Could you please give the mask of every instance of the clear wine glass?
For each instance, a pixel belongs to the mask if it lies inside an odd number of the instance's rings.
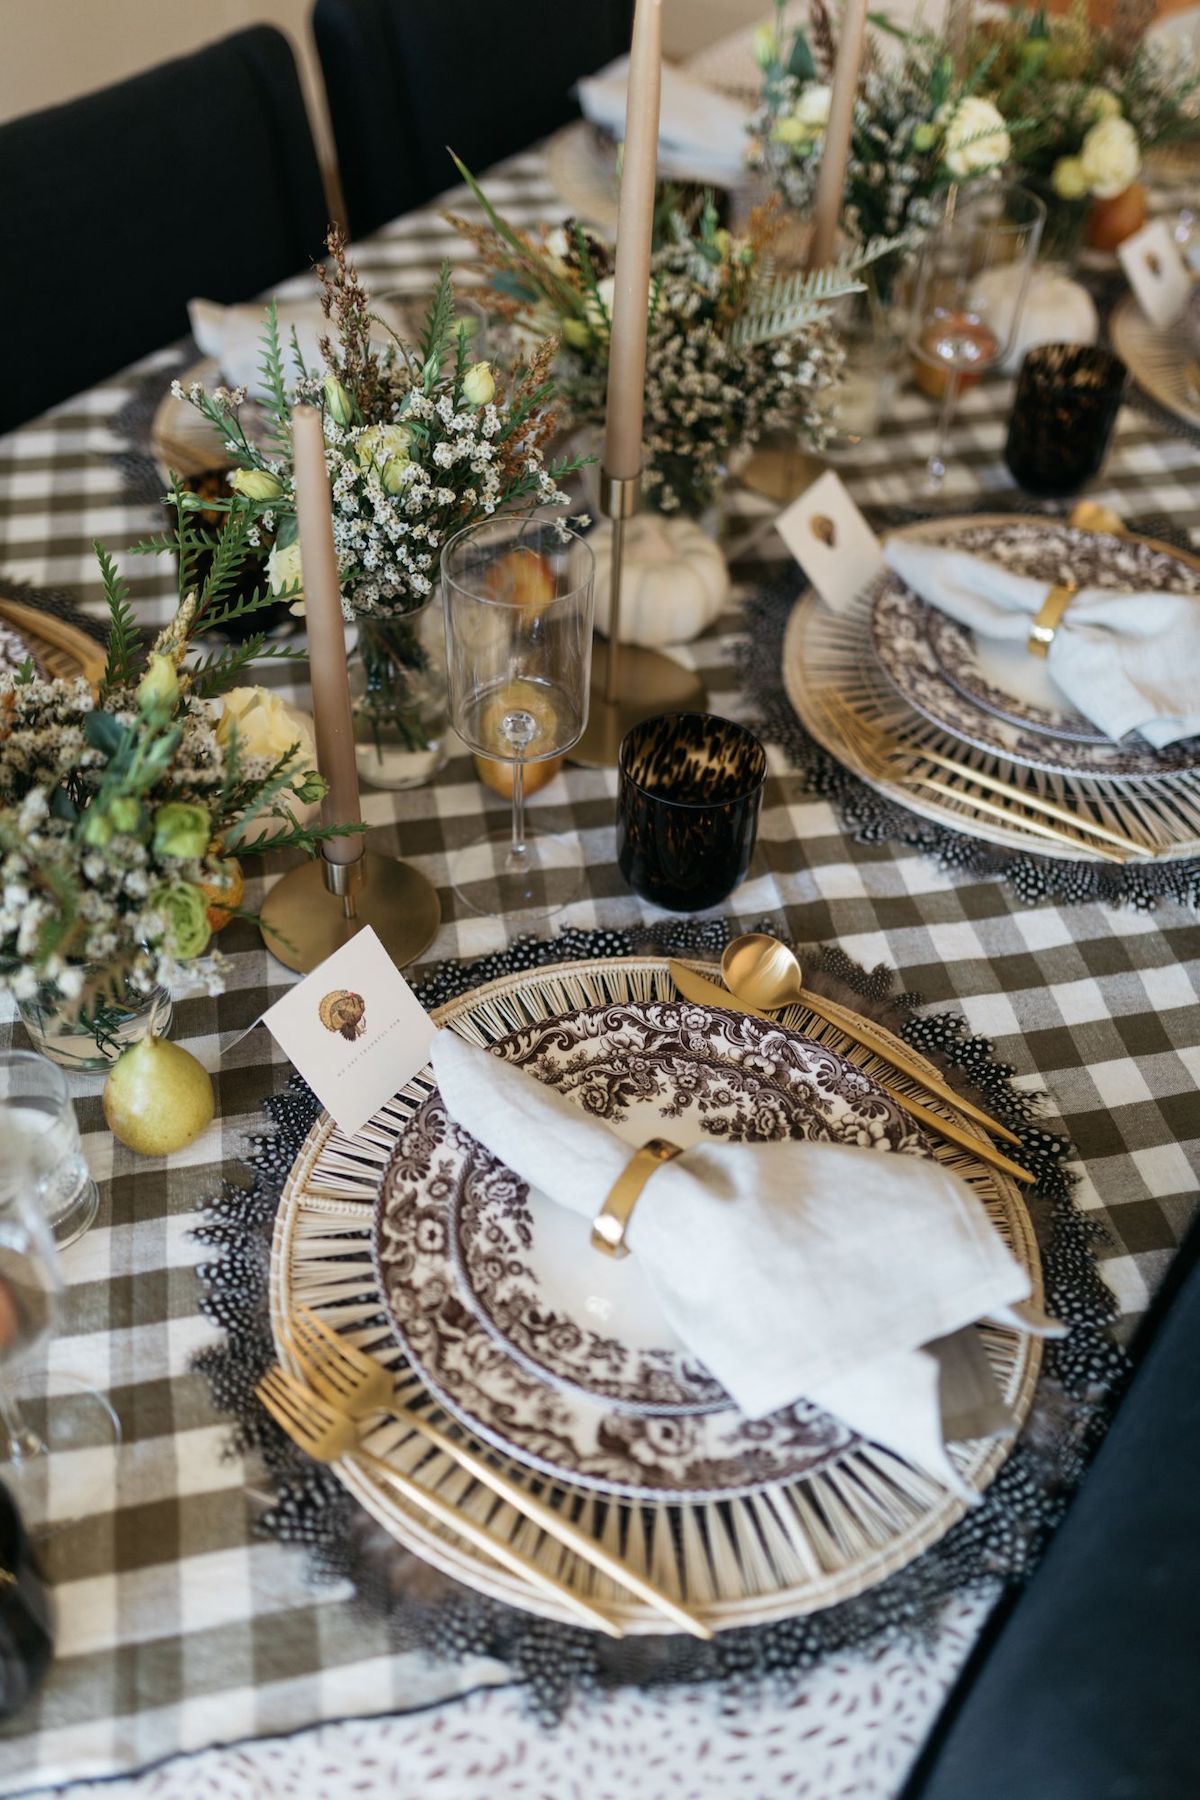
[[[934,450],[928,462],[926,492],[938,493],[945,478],[947,439],[960,391],[1003,362],[1013,344],[1046,216],[1045,204],[1033,193],[1015,183],[997,182],[957,196],[944,221],[923,244],[915,274],[909,338],[910,349],[923,364],[939,373],[941,402]]]
[[[37,1536],[89,1513],[100,1491],[113,1487],[111,1452],[120,1441],[120,1426],[108,1402],[82,1379],[45,1368],[44,1357],[58,1320],[62,1283],[53,1237],[42,1210],[39,1173],[31,1156],[28,1137],[12,1127],[0,1111],[0,1476],[14,1493],[31,1534]],[[29,1401],[17,1401],[17,1386],[33,1390]]]
[[[593,555],[586,541],[550,512],[492,518],[467,528],[446,543],[441,557],[451,721],[471,751],[511,768],[511,823],[502,831],[490,831],[458,854],[450,871],[456,892],[471,910],[491,914],[551,912],[568,903],[581,887],[584,863],[581,844],[574,833],[545,833],[527,822],[525,801],[527,771],[569,751],[581,737],[588,715],[593,612]]]

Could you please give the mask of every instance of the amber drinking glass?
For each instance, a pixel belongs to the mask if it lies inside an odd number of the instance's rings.
[[[643,721],[626,734],[619,752],[617,831],[618,864],[625,880],[639,896],[669,911],[688,913],[703,910],[724,900],[746,876],[754,848],[767,761],[762,744],[744,726],[711,714],[669,714]]]

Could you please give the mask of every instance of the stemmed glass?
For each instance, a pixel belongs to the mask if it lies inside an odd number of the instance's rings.
[[[1047,212],[1040,198],[1018,184],[999,182],[959,196],[944,221],[923,244],[915,274],[909,338],[910,349],[920,361],[941,373],[941,403],[935,446],[928,463],[926,492],[938,493],[945,478],[947,438],[961,388],[1003,362],[1014,340]]]
[[[462,740],[477,754],[512,765],[511,826],[486,834],[459,854],[450,872],[456,892],[471,910],[490,914],[551,912],[568,903],[582,884],[583,853],[576,834],[543,832],[526,821],[526,769],[568,752],[582,736],[588,714],[593,613],[593,555],[586,541],[550,512],[495,517],[464,529],[446,544],[441,555],[451,721]]]
[[[80,1378],[41,1370],[28,1379],[55,1328],[62,1288],[54,1241],[40,1204],[40,1179],[30,1155],[28,1138],[10,1125],[0,1111],[0,1475],[16,1495],[28,1529],[35,1536],[87,1514],[98,1493],[112,1484],[111,1452],[122,1436],[116,1416],[104,1398]],[[18,1378],[36,1390],[27,1410],[17,1402],[12,1385]]]

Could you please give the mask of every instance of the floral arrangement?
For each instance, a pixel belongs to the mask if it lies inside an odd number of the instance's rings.
[[[1022,113],[1030,120],[1017,145],[1017,161],[1022,176],[1060,216],[1058,236],[1063,236],[1063,208],[1068,231],[1092,199],[1112,200],[1134,184],[1147,150],[1199,135],[1200,66],[1192,52],[1148,45],[1141,40],[1149,16],[1120,10],[1111,29],[1096,28],[1088,19],[1085,0],[1078,0],[1069,14],[1055,18],[1040,10],[986,21],[973,38],[969,54],[987,66],[989,88],[1001,107]]]
[[[290,419],[292,406],[302,400],[320,407],[333,500],[335,547],[346,617],[357,617],[365,692],[355,709],[355,730],[367,746],[364,774],[382,765],[385,743],[414,754],[428,750],[439,727],[430,709],[438,678],[416,619],[435,590],[440,548],[450,536],[484,516],[525,505],[567,506],[561,481],[580,467],[579,458],[545,462],[544,449],[554,432],[553,342],[537,346],[506,373],[468,357],[468,322],[456,317],[448,264],[443,266],[416,344],[407,344],[373,310],[337,227],[329,228],[330,263],[317,269],[329,334],[320,344],[322,368],[308,370],[293,332],[291,355],[300,379],[289,389],[274,304],[264,317],[262,365],[267,431],[254,438],[243,421],[244,391],[174,386],[218,429],[234,464],[231,498],[208,505],[247,505],[251,511],[250,543],[269,548],[267,575],[271,591],[303,613],[303,575],[296,517]]]
[[[347,616],[399,617],[418,609],[433,590],[440,547],[449,536],[482,517],[526,503],[565,507],[569,499],[557,483],[578,468],[578,460],[544,463],[543,448],[554,432],[553,343],[541,345],[507,375],[468,357],[469,329],[456,315],[448,265],[443,265],[417,344],[408,346],[371,309],[370,299],[347,255],[343,234],[332,226],[327,241],[332,263],[317,268],[330,335],[321,342],[322,369],[307,369],[294,334],[291,349],[300,380],[289,391],[274,305],[265,312],[262,366],[268,427],[265,442],[254,441],[241,420],[245,391],[176,387],[220,432],[236,468],[233,503],[247,504],[253,515],[250,541],[270,541],[268,568],[271,590],[301,607],[303,578],[298,541],[290,430],[291,407],[302,400],[321,407],[334,508],[335,544]]]
[[[780,226],[774,208],[758,209],[743,237],[721,228],[710,196],[695,213],[671,212],[665,236],[652,255],[644,413],[646,502],[663,512],[701,513],[713,501],[729,459],[752,447],[766,430],[784,426],[820,446],[829,426],[828,392],[839,380],[843,355],[829,310],[834,299],[863,288],[856,271],[891,246],[873,245],[836,267],[786,279],[775,274],[771,248]],[[493,308],[521,334],[555,333],[562,341],[556,370],[563,402],[573,423],[599,426],[604,420],[614,284],[614,246],[576,221],[534,236],[510,225],[497,213],[468,169],[454,160],[486,214],[482,225],[451,214],[448,220],[474,244],[489,282]]]
[[[1011,135],[1005,112],[982,91],[988,70],[980,63],[968,80],[958,80],[946,46],[933,36],[890,29],[897,51],[888,55],[879,36],[868,32],[854,109],[843,222],[852,239],[862,244],[883,236],[912,242],[941,218],[948,188],[998,173],[1011,154]],[[752,123],[751,161],[769,172],[787,203],[805,214],[812,209],[828,115],[837,47],[825,0],[811,0],[809,28],[785,33],[783,0],[777,0],[777,24],[759,28],[755,55],[764,74],[759,109]],[[895,275],[897,256],[874,268],[876,284],[883,293]]]
[[[314,852],[322,839],[360,828],[299,823],[297,812],[324,797],[325,783],[311,765],[311,744],[280,728],[278,698],[234,685],[256,657],[292,658],[299,653],[266,643],[260,631],[214,655],[193,654],[200,635],[271,604],[267,593],[231,598],[253,523],[245,508],[235,507],[218,537],[196,527],[177,488],[177,529],[138,547],[140,551],[174,550],[179,562],[180,599],[176,615],[147,650],[143,648],[124,583],[107,553],[96,544],[110,615],[106,664],[98,694],[82,679],[40,679],[29,664],[0,678],[0,983],[20,1002],[31,1001],[44,983],[86,1018],[100,1044],[110,1015],[122,1016],[122,1003],[178,976],[182,964],[220,990],[219,958],[197,968],[215,928],[236,912],[242,855],[284,848]],[[202,580],[195,579],[202,558],[209,566]]]

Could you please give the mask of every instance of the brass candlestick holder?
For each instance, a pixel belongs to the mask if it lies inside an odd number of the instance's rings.
[[[365,926],[372,927],[398,968],[413,962],[428,948],[438,929],[442,913],[436,890],[427,878],[409,864],[389,856],[366,852],[350,863],[335,863],[322,854],[288,873],[272,889],[261,907],[260,926],[267,949],[285,966],[306,974],[344,945]]]
[[[570,753],[570,760],[593,767],[616,767],[621,740],[632,726],[657,714],[667,712],[701,712],[707,710],[707,693],[699,676],[663,653],[620,642],[620,612],[625,524],[640,509],[641,475],[619,478],[602,471],[600,481],[600,507],[613,523],[609,628],[602,666],[593,658],[588,724],[579,742]]]

